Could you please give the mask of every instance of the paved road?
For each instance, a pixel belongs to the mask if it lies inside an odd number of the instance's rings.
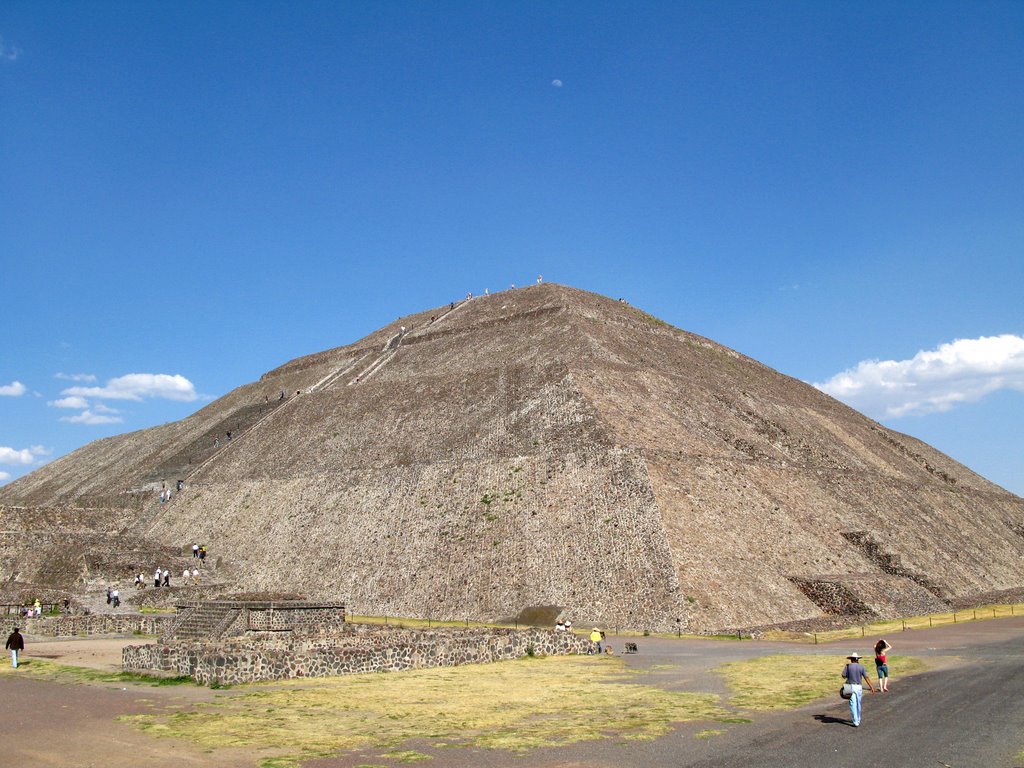
[[[748,733],[736,728],[713,746],[713,753],[672,760],[670,764],[695,768],[732,768],[742,766],[785,766],[793,768],[888,766],[931,768],[1000,768],[1024,765],[1014,757],[1024,746],[1024,637],[995,645],[959,651],[963,663],[944,671],[923,674],[898,683],[890,695],[865,694],[863,723],[857,730],[848,724],[849,707],[837,698],[832,704],[808,708],[782,716],[766,718]]]
[[[532,751],[525,756],[490,750],[437,750],[424,743],[413,748],[434,755],[437,765],[451,768],[819,768],[1024,768],[1024,761],[1014,758],[1024,747],[1024,618],[963,624],[934,630],[900,633],[890,638],[900,654],[942,658],[942,670],[902,679],[897,674],[890,694],[865,695],[862,727],[850,727],[848,704],[836,698],[792,712],[756,714],[754,723],[725,725],[704,722],[683,724],[671,734],[651,742],[622,742],[614,739]],[[872,639],[810,646],[755,642],[679,641],[638,639],[642,653],[626,658],[630,666],[654,667],[654,684],[668,688],[714,691],[722,687],[721,679],[709,671],[725,661],[769,654],[826,654],[836,659],[837,676],[847,652],[869,653]],[[347,768],[375,761],[367,754],[313,761],[303,768]],[[725,730],[724,734],[705,739],[694,738],[697,733],[709,728]]]

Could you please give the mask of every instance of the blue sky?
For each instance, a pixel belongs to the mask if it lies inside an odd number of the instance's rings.
[[[204,403],[298,355],[346,344],[397,317],[465,295],[544,278],[620,298],[834,393],[890,427],[920,437],[1010,490],[1024,494],[1024,315],[1020,296],[1024,278],[1024,4],[1018,2],[390,3],[57,3],[8,1],[0,5],[0,350],[0,483],[92,440],[184,417]]]

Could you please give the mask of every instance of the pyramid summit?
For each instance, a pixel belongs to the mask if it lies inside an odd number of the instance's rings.
[[[71,590],[101,578],[130,578],[134,566],[123,553],[175,549],[203,540],[221,562],[225,589],[298,593],[311,598],[343,598],[353,613],[487,620],[560,612],[577,622],[656,630],[709,630],[815,620],[827,615],[909,615],[1024,586],[1024,502],[920,441],[888,429],[804,383],[709,340],[675,328],[628,304],[557,284],[541,284],[451,303],[400,319],[348,346],[297,358],[236,389],[179,422],[96,441],[0,489],[4,535],[0,542],[0,579]],[[162,505],[156,494],[180,480],[185,487]],[[19,530],[37,537],[40,547],[19,547]]]

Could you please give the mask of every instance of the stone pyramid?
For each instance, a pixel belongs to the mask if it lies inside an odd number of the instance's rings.
[[[198,539],[227,563],[238,591],[298,592],[311,599],[344,599],[350,613],[489,620],[562,614],[577,623],[636,629],[698,631],[803,621],[830,615],[906,615],[1024,585],[1024,502],[916,439],[891,431],[811,387],[705,338],[679,330],[623,302],[552,283],[476,297],[405,317],[352,344],[294,360],[220,398],[180,422],[94,442],[1,489],[0,579],[56,580],[41,560],[67,559],[84,544],[124,537],[154,547],[186,547]],[[9,534],[28,529],[48,543],[31,554]],[[170,504],[159,504],[156,491],[185,482]]]

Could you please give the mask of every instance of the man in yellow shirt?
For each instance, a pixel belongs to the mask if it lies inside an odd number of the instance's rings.
[[[591,633],[589,638],[591,642],[595,643],[597,652],[599,655],[603,652],[602,645],[602,641],[603,637],[601,631],[595,627]]]

